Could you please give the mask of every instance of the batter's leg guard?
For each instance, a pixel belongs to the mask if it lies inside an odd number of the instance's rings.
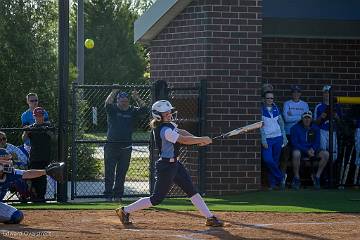
[[[130,225],[133,223],[129,220],[130,214],[125,212],[124,209],[124,207],[120,207],[122,208],[118,208],[115,210],[117,215],[118,216],[120,220],[123,225]]]

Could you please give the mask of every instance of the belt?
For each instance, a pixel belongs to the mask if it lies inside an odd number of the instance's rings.
[[[172,162],[176,162],[177,161],[177,157],[173,158],[166,158],[162,157],[161,159],[160,157],[160,161]]]

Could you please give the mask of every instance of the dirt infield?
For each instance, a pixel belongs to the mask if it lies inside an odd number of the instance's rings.
[[[211,228],[204,226],[204,219],[195,212],[144,211],[140,211],[132,215],[133,227],[124,228],[120,223],[114,211],[62,211],[58,210],[50,211],[24,211],[25,219],[21,225],[8,225],[0,224],[0,239],[94,239],[98,240],[113,239],[185,239],[189,240],[202,239],[314,239],[318,240],[333,239],[360,239],[360,214],[342,214],[336,213],[326,214],[304,213],[266,213],[236,212],[217,212],[218,216],[226,221],[226,226],[222,228]]]

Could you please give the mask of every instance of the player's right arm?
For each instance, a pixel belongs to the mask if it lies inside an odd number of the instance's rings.
[[[212,139],[206,136],[202,137],[199,137],[191,135],[184,134],[182,131],[179,131],[179,132],[174,129],[172,129],[168,128],[164,129],[164,138],[168,141],[174,143],[179,142],[177,143],[188,145],[192,145],[197,144],[201,146],[207,145],[211,143],[212,143]]]

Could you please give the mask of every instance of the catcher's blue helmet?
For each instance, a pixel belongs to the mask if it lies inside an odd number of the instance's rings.
[[[12,164],[4,164],[0,163],[0,171],[3,171],[5,173],[11,173],[13,172],[13,168]],[[0,148],[0,158],[3,157],[7,157],[9,154],[6,149],[2,148]]]

